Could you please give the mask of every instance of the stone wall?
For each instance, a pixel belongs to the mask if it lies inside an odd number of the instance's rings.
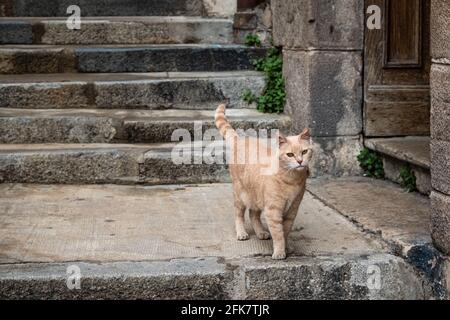
[[[431,170],[433,191],[431,196],[432,202],[431,226],[433,238],[436,246],[446,254],[450,254],[450,0],[432,0],[431,23],[431,47],[432,52],[431,87],[432,104],[431,111],[431,132],[432,136],[431,149]]]
[[[236,13],[237,9],[237,0],[203,0],[204,6],[206,11],[209,16],[227,17],[231,17]]]
[[[253,35],[257,35],[261,41],[263,45],[268,46],[271,44],[272,36],[272,14],[270,0],[264,0],[255,7],[246,9],[239,9],[235,16],[234,23],[234,34],[236,43],[245,44],[246,36],[251,34]]]
[[[361,135],[362,131],[362,60],[364,29],[364,0],[331,1],[325,0],[272,0],[274,45],[283,46],[284,64],[284,73],[286,81],[287,99],[286,112],[294,120],[293,133],[299,132],[305,127],[311,128],[316,144],[316,154],[312,170],[314,176],[327,174],[338,175],[348,175],[359,174],[360,170],[356,158],[362,147]]]

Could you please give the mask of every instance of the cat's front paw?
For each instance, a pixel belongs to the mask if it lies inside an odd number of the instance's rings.
[[[238,241],[246,241],[250,239],[250,237],[248,233],[241,233],[237,234],[237,237]]]
[[[274,252],[272,256],[272,259],[275,260],[285,260],[287,256],[286,253],[287,252]]]
[[[263,240],[267,240],[271,239],[271,236],[269,232],[260,232],[262,233],[257,233],[257,235],[258,239]]]

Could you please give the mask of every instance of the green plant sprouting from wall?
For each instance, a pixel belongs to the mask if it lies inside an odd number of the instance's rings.
[[[249,90],[245,90],[242,97],[247,104],[256,103],[258,111],[266,113],[282,113],[286,102],[285,83],[283,76],[283,64],[282,53],[280,49],[276,47],[271,47],[264,58],[258,59],[254,62],[255,70],[266,73],[267,83],[263,93],[261,96],[257,96]]]
[[[403,188],[409,192],[413,192],[417,190],[416,177],[410,166],[403,166],[400,171],[400,175],[399,177],[401,181],[400,183]]]
[[[360,152],[357,158],[361,168],[363,169],[365,176],[378,179],[384,179],[385,175],[383,163],[382,159],[374,152],[366,148]]]
[[[247,46],[251,46],[260,47],[262,43],[259,37],[259,36],[251,34],[248,34],[245,39],[245,43]]]

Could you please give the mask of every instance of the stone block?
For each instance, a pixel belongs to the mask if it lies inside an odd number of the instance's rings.
[[[74,82],[52,82],[48,83],[42,82],[14,83],[4,84],[0,84],[0,107],[7,108],[49,109],[52,108],[58,109],[69,108],[84,108],[89,106],[91,98],[87,95],[89,92],[88,84],[85,82],[78,81]]]
[[[361,171],[357,160],[357,156],[363,147],[360,137],[356,136],[354,137],[319,138],[313,138],[314,142],[314,153],[312,161],[310,165],[311,177],[318,177],[326,175],[345,176],[359,175]]]
[[[441,140],[450,141],[450,65],[444,65],[434,64],[431,69],[431,133],[433,138]]]
[[[121,141],[147,143],[171,142],[173,133],[177,130],[184,129],[193,136],[195,132],[204,132],[210,129],[217,131],[214,121],[214,111],[206,110],[199,111],[195,110],[135,110],[126,111],[120,110],[100,110],[96,109],[80,110],[30,110],[0,109],[0,143],[18,144],[35,143],[109,143]],[[292,125],[289,117],[281,115],[259,113],[255,110],[243,109],[229,110],[229,118],[231,123],[236,129],[245,130],[252,129],[257,130],[264,130],[279,129],[284,132]]]
[[[0,118],[0,143],[18,144],[37,143],[109,143],[115,138],[120,128],[121,122],[112,118],[104,117],[68,116],[59,116],[37,117],[22,115],[4,117]]]
[[[432,140],[431,145],[431,169],[432,185],[434,189],[450,196],[450,141]]]
[[[257,28],[258,22],[257,20],[258,18],[255,12],[237,12],[234,17],[234,23],[233,27],[236,29],[247,30],[253,30]]]
[[[138,143],[148,143],[171,142],[173,133],[177,130],[185,130],[190,133],[192,138],[195,134],[196,130],[195,121],[201,121],[201,129],[203,133],[209,130],[217,130],[213,119],[195,119],[196,114],[190,111],[187,117],[173,120],[166,120],[162,117],[134,119],[130,117],[129,119],[124,119],[123,124],[123,129],[126,134],[124,138],[129,142]],[[256,131],[278,129],[284,132],[290,127],[291,123],[289,118],[284,116],[279,117],[277,116],[268,115],[251,118],[251,114],[246,113],[236,117],[230,116],[229,121],[234,128],[245,131],[251,129]]]
[[[8,83],[0,83],[0,108],[41,109],[70,109],[91,107],[95,108],[118,109],[192,109],[215,110],[220,103],[228,103],[228,108],[235,108],[254,109],[254,105],[250,105],[242,99],[243,92],[247,89],[257,95],[261,95],[266,86],[266,79],[264,74],[251,72],[233,72],[225,75],[223,73],[189,74],[164,76],[119,74],[114,76],[102,74],[98,75],[70,74],[53,75],[46,77],[42,75],[19,77]]]
[[[41,43],[46,44],[163,44],[207,43],[222,44],[231,43],[233,38],[232,23],[230,20],[220,19],[209,20],[203,19],[180,17],[166,18],[168,17],[152,17],[144,19],[136,18],[123,19],[119,20],[109,19],[98,21],[85,20],[82,26],[83,33],[75,32],[67,28],[65,20],[59,21],[43,22],[45,29],[43,33]]]
[[[19,264],[14,266],[8,265],[0,267],[0,298],[5,299],[72,299],[76,300],[85,299],[129,299],[133,300],[140,299],[183,299],[191,300],[206,299],[230,299],[227,290],[232,278],[231,271],[223,264],[217,262],[215,257],[201,260],[191,259],[173,260],[165,262],[132,262],[94,263],[80,262],[76,264],[82,271],[81,289],[77,290],[69,290],[66,283],[66,271],[71,264],[66,263],[50,264]]]
[[[393,181],[397,183],[401,183],[400,173],[402,169],[409,165],[416,178],[416,184],[417,190],[421,193],[429,195],[431,191],[431,179],[429,170],[419,166],[413,165],[405,161],[402,161],[382,154],[381,156],[383,160],[384,170],[386,179]]]
[[[220,103],[228,102],[228,108],[249,108],[250,106],[242,100],[242,94],[246,88],[257,95],[261,95],[266,85],[266,78],[262,75],[236,75],[235,77],[221,78],[212,76],[208,78],[186,79],[181,79],[141,81],[110,81],[98,82],[94,84],[96,94],[95,101],[96,106],[103,108],[128,108],[132,107],[145,108],[158,108],[199,109],[216,109]]]
[[[94,73],[99,72],[107,73],[112,72],[184,72],[251,70],[254,69],[253,61],[265,55],[266,50],[259,48],[249,48],[242,46],[231,45],[227,46],[187,46],[173,47],[169,46],[132,48],[125,48],[75,49],[78,71]]]
[[[438,192],[432,192],[431,197],[431,225],[432,237],[437,248],[442,251],[446,254],[450,254],[450,196],[442,194]]]
[[[204,149],[192,149],[191,164],[185,164],[181,165],[174,163],[171,157],[172,153],[171,149],[152,150],[146,153],[144,157],[144,162],[141,169],[141,173],[146,184],[156,185],[159,184],[175,184],[206,183],[231,182],[230,177],[228,172],[228,168],[226,164],[205,164],[202,157]],[[195,162],[201,163],[196,164]]]
[[[0,74],[14,74],[37,73],[52,73],[67,72],[74,69],[74,61],[73,56],[69,51],[62,48],[32,48],[16,49],[2,48],[0,51]]]
[[[285,110],[292,117],[295,130],[300,132],[305,127],[311,128],[313,135],[317,137],[350,136],[361,134],[362,128],[362,58],[359,52],[319,52],[315,51],[309,52],[284,50],[284,73],[286,80],[287,102]]]
[[[231,17],[237,10],[237,1],[235,0],[219,0],[221,1],[213,0],[203,0],[203,6],[205,11],[208,16],[212,16]]]
[[[111,47],[73,48],[39,46],[31,48],[0,48],[0,74],[49,73],[77,72],[88,73],[151,72],[201,72],[254,70],[254,60],[265,56],[267,50],[263,48],[251,48],[239,45],[188,45],[176,46],[164,45],[156,46],[132,47]]]
[[[319,0],[272,0],[273,21],[274,27],[273,31],[275,44],[287,48],[294,49],[353,49],[362,50],[363,46],[364,26],[364,1],[358,0],[335,1]]]
[[[34,38],[33,34],[32,25],[28,23],[20,22],[16,22],[0,21],[0,44],[14,44],[18,43],[23,44],[32,44]]]
[[[139,174],[139,158],[141,154],[130,152],[113,146],[109,149],[95,149],[83,147],[68,149],[67,148],[59,150],[39,150],[35,151],[31,150],[17,150],[4,153],[0,153],[0,182],[23,183],[62,184],[67,184],[84,183],[88,184],[95,183],[121,183],[127,181],[137,181]]]
[[[258,265],[245,265],[244,270],[246,289],[246,299],[254,300],[279,299],[291,300],[295,299],[304,300],[338,300],[359,299],[363,300],[392,299],[396,300],[409,299],[424,299],[424,294],[421,283],[413,269],[400,258],[382,254],[364,258],[346,261],[339,259],[320,259],[321,263],[312,264],[307,258],[302,259],[302,263],[291,261],[282,262],[277,265],[269,265],[262,262]],[[369,271],[371,267],[382,271],[379,286],[370,282]]]
[[[450,63],[450,30],[449,26],[450,16],[450,1],[446,0],[431,0],[431,54],[433,59],[439,60],[443,62]]]

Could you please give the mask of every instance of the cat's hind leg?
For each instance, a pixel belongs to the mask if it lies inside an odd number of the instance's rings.
[[[265,230],[261,222],[261,213],[263,212],[256,210],[250,210],[250,218],[252,226],[257,236],[260,240],[268,240],[272,237],[270,237],[270,233]]]
[[[246,232],[245,227],[245,216],[246,208],[243,204],[236,200],[235,205],[235,226],[236,230],[237,238],[240,241],[245,241],[250,239],[249,234]]]

